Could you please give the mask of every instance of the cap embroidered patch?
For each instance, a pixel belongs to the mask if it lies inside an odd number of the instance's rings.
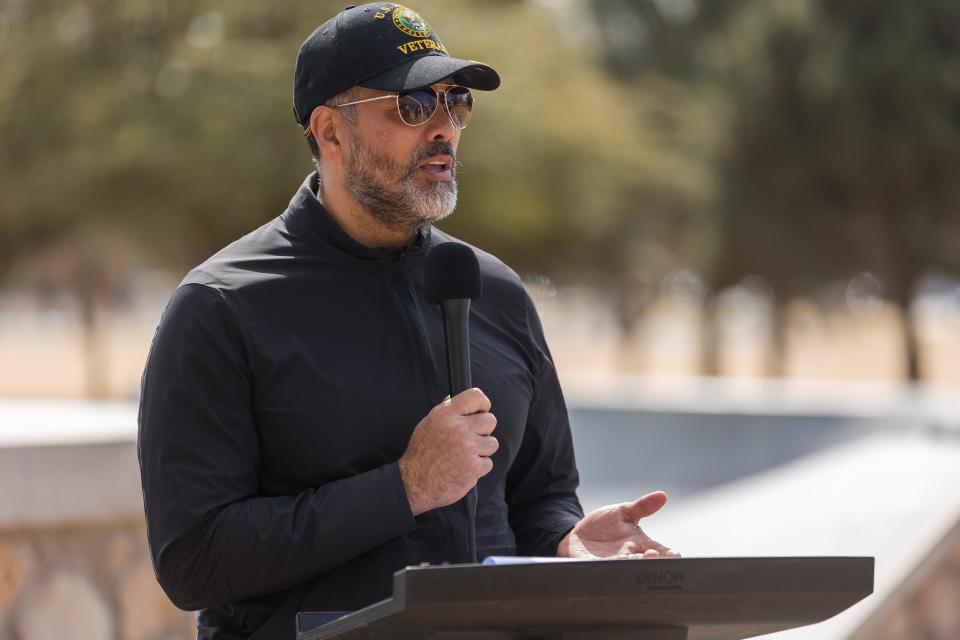
[[[418,38],[427,38],[431,33],[431,29],[427,22],[416,12],[408,8],[401,5],[397,5],[392,14],[393,24],[402,32],[410,36]]]
[[[315,29],[300,47],[294,74],[294,116],[298,123],[306,130],[313,110],[341,92],[356,86],[393,92],[409,91],[432,85],[444,78],[455,77],[458,84],[471,89],[492,90],[499,86],[500,78],[496,71],[487,65],[470,62],[450,56],[434,28],[421,14],[406,6],[380,0],[344,10]]]

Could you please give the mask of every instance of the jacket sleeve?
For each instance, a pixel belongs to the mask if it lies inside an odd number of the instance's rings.
[[[552,359],[544,337],[542,327],[531,300],[527,297],[527,322],[534,345],[537,365],[534,388],[523,439],[520,448],[508,474],[506,491],[510,525],[517,539],[517,551],[520,555],[555,556],[559,542],[584,515],[576,493],[579,481],[575,460],[567,410]]]
[[[138,450],[150,551],[159,582],[174,604],[187,611],[285,590],[415,527],[397,462],[293,495],[266,497],[258,495],[259,443],[253,408],[254,386],[246,331],[237,313],[220,291],[200,284],[184,284],[173,294],[157,330],[143,376],[139,416]]]

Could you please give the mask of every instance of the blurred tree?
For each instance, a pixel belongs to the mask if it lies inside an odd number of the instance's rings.
[[[62,298],[63,294],[72,295],[76,299],[81,335],[81,347],[83,356],[85,395],[90,398],[104,399],[111,395],[107,337],[103,321],[103,310],[123,307],[131,295],[128,272],[138,261],[128,241],[103,230],[92,231],[87,229],[38,249],[36,255],[19,263],[16,268],[18,280],[34,290],[42,303]]]
[[[0,278],[17,262],[49,259],[49,249],[103,232],[142,250],[150,262],[182,270],[279,213],[312,164],[291,113],[292,73],[297,47],[315,25],[342,8],[343,2],[231,3],[176,3],[163,0],[35,1],[9,0],[0,12],[0,174]],[[496,253],[521,270],[605,283],[609,273],[635,274],[619,281],[649,286],[647,273],[676,261],[668,249],[693,209],[688,203],[706,192],[704,171],[692,161],[706,117],[697,103],[687,102],[680,84],[666,80],[658,87],[623,87],[600,73],[581,14],[560,14],[541,3],[425,0],[417,4],[457,56],[487,60],[503,74],[502,90],[479,96],[477,116],[462,138],[459,213],[443,225],[458,235]],[[130,272],[108,264],[111,250],[100,250],[75,263],[92,279]],[[113,287],[75,286],[80,309],[96,309],[92,292]],[[85,311],[83,315],[94,331],[95,318]]]
[[[290,115],[290,78],[300,25],[309,20],[305,1],[297,12],[241,3],[178,3],[107,0],[99,2],[8,2],[0,13],[0,179],[0,275],[28,274],[23,280],[49,289],[68,288],[76,297],[83,338],[89,396],[104,395],[105,374],[99,311],[117,301],[135,267],[147,261],[181,270],[270,217],[295,187],[299,178],[288,167],[306,159]]]
[[[936,269],[960,274],[960,184],[951,174],[960,161],[960,4],[943,0],[912,1],[813,0],[722,2],[640,0],[594,4],[608,22],[623,22],[604,13],[612,8],[648,26],[635,50],[611,49],[610,67],[633,84],[663,74],[703,86],[724,105],[717,113],[728,133],[714,159],[717,194],[713,242],[692,259],[705,271],[715,291],[753,273],[762,276],[774,289],[780,313],[786,300],[837,279],[847,280],[864,271],[874,273],[903,312],[905,371],[911,381],[920,377],[916,338],[910,312],[913,285],[924,273]],[[783,342],[782,322],[775,322],[774,343]],[[629,56],[642,56],[646,64],[629,66]],[[716,362],[707,349],[708,370]],[[771,371],[783,367],[774,357]]]

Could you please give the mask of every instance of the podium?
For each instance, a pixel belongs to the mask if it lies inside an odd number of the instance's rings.
[[[319,615],[304,611],[297,615],[297,640],[736,640],[819,622],[839,613],[873,592],[874,558],[868,557],[766,557],[762,558],[670,558],[493,565],[452,565],[409,567],[395,573],[392,597],[321,625]]]

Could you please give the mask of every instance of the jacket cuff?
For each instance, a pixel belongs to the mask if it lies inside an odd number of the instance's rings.
[[[541,537],[541,541],[544,551],[543,555],[552,557],[557,555],[559,544],[562,540],[576,525],[578,521],[573,521],[563,526],[560,530],[544,532]]]
[[[417,527],[417,523],[411,509],[410,503],[403,482],[399,466],[399,461],[390,464],[385,467],[389,480],[390,486],[396,507],[396,511],[395,515],[400,531],[405,533],[411,531]]]

